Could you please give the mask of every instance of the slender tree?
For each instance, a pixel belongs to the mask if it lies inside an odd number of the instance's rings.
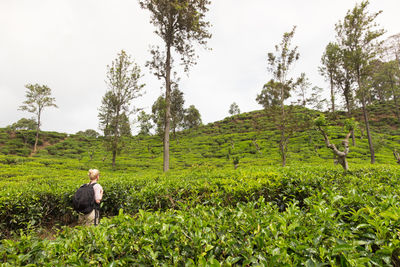
[[[330,42],[327,46],[323,55],[321,59],[322,65],[319,69],[320,73],[328,80],[330,84],[331,96],[331,109],[334,113],[335,108],[336,90],[340,91],[345,101],[347,112],[347,117],[350,118],[352,117],[352,111],[354,107],[354,92],[353,87],[354,79],[350,68],[349,63],[344,56],[344,50],[336,43]],[[354,147],[356,145],[354,132],[352,132],[352,143]]]
[[[384,33],[384,29],[376,29],[377,25],[375,22],[376,17],[382,12],[370,14],[367,11],[368,1],[364,1],[352,8],[354,9],[348,11],[344,19],[336,24],[337,40],[339,45],[344,52],[343,56],[347,64],[351,70],[358,88],[357,89],[357,95],[362,105],[363,115],[369,144],[371,159],[371,163],[375,163],[375,154],[369,126],[369,122],[367,110],[368,83],[368,79],[371,75],[371,61],[375,59],[378,54],[381,43],[377,39]]]
[[[20,110],[27,111],[36,115],[36,123],[37,121],[36,130],[36,134],[34,146],[33,153],[36,153],[39,136],[39,132],[41,123],[41,117],[44,107],[58,107],[55,103],[55,98],[51,96],[51,90],[48,86],[44,85],[34,84],[27,84],[25,87],[27,88],[26,95],[26,99],[23,103],[19,108]]]
[[[297,51],[297,46],[293,48],[291,46],[292,39],[295,33],[296,26],[295,28],[294,26],[291,32],[284,33],[281,43],[275,46],[275,53],[268,53],[268,71],[272,74],[273,78],[270,82],[265,85],[266,92],[271,92],[265,99],[269,99],[269,101],[265,102],[264,106],[271,106],[280,109],[279,120],[279,128],[281,133],[279,146],[282,162],[282,166],[286,166],[286,156],[288,143],[290,135],[287,131],[288,121],[288,116],[287,111],[285,108],[284,101],[290,96],[290,92],[295,89],[300,79],[295,80],[288,77],[289,71],[292,66],[299,58],[299,54]]]
[[[123,49],[112,62],[111,66],[107,66],[107,78],[106,82],[108,89],[102,100],[102,104],[99,111],[100,128],[104,131],[106,146],[112,153],[112,166],[115,167],[116,157],[121,148],[121,136],[130,135],[129,115],[133,112],[130,106],[132,100],[141,96],[143,86],[145,85],[138,82],[141,77],[139,66],[132,61]]]
[[[195,52],[193,42],[205,45],[211,34],[208,32],[209,22],[205,21],[205,15],[208,10],[210,0],[138,0],[142,8],[150,11],[151,15],[151,22],[156,28],[155,33],[164,41],[164,48],[157,47],[153,47],[151,51],[153,58],[147,65],[151,68],[156,77],[165,81],[165,110],[164,149],[163,168],[164,172],[169,171],[169,139],[171,112],[171,83],[172,85],[171,75],[173,67],[173,52],[175,51],[180,58],[186,73],[192,65],[196,63]]]
[[[322,66],[319,69],[320,73],[329,81],[330,85],[331,108],[331,112],[335,114],[335,82],[337,78],[340,65],[341,57],[340,49],[338,45],[334,43],[329,43],[326,47],[323,55],[321,59]]]

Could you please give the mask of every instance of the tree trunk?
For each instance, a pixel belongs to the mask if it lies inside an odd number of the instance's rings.
[[[343,92],[345,99],[347,111],[347,114],[348,118],[351,118],[352,114],[351,106],[352,108],[350,93],[350,86],[349,82],[345,82],[345,86]],[[356,144],[354,131],[353,129],[351,133],[352,141],[352,145],[355,146],[356,146]]]
[[[362,107],[364,120],[366,128],[368,141],[370,150],[371,160],[371,164],[374,164],[375,162],[374,148],[373,147],[372,139],[369,126],[368,116],[366,106],[365,92],[362,92]],[[360,86],[360,82],[359,85]],[[362,87],[358,87],[360,88]]]
[[[37,125],[36,134],[34,146],[33,153],[36,153],[37,151],[37,147],[39,135],[40,123],[41,111],[40,107],[38,113],[38,118]]]
[[[352,116],[352,114],[351,108],[350,101],[346,99],[346,104],[348,112],[347,111],[348,117],[350,120]],[[352,141],[352,145],[355,146],[356,146],[356,143],[354,130],[352,130],[351,133]]]
[[[400,157],[399,153],[395,150],[394,149],[393,153],[398,164],[400,164]]]
[[[282,166],[285,167],[286,165],[286,159],[285,140],[285,117],[284,98],[284,87],[282,82],[281,89],[281,129],[280,152],[281,150]]]
[[[113,148],[112,155],[113,155],[112,158],[112,168],[114,169],[116,165],[116,149]]]
[[[285,136],[285,132],[284,125],[282,125],[283,127],[281,131],[281,135],[280,148],[281,153],[282,165],[284,168],[286,165],[286,153],[284,141]]]
[[[338,161],[341,165],[345,171],[348,171],[348,163],[346,157],[338,157]]]
[[[344,151],[339,151],[335,145],[331,143],[330,142],[328,137],[324,130],[319,126],[318,127],[318,128],[322,135],[323,135],[326,146],[332,150],[335,156],[337,156],[338,160],[337,161],[343,168],[346,172],[348,169],[348,167],[347,156],[349,152],[349,149],[348,140],[351,134],[351,132],[348,133],[342,143],[344,147]]]
[[[166,75],[165,79],[166,83],[166,92],[165,99],[166,103],[165,118],[164,140],[164,145],[163,166],[163,171],[166,172],[169,170],[169,147],[170,139],[169,141],[170,124],[170,120],[171,114],[170,116],[171,102],[171,83],[170,79],[171,71],[171,55],[170,46],[171,45],[167,44],[166,67]]]
[[[335,102],[334,87],[333,78],[331,74],[330,80],[331,94],[331,101],[332,109],[332,113],[335,114]]]
[[[112,147],[112,155],[113,153],[112,162],[112,168],[114,169],[116,165],[116,158],[118,147],[118,142],[119,132],[118,134],[119,126],[119,114],[120,110],[118,106],[116,113],[117,111],[116,118],[116,119],[114,127],[114,135]]]

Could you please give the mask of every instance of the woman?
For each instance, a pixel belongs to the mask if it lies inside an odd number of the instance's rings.
[[[92,187],[94,191],[94,205],[95,207],[90,213],[86,214],[80,214],[79,217],[79,224],[88,225],[93,225],[91,224],[97,225],[99,222],[99,208],[103,195],[103,190],[102,186],[98,183],[100,175],[99,171],[96,169],[90,169],[88,174],[90,179],[90,182],[86,185]]]

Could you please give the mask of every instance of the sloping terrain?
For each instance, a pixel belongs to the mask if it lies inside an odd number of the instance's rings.
[[[170,152],[171,158],[171,168],[179,169],[197,165],[211,165],[219,167],[233,165],[233,159],[239,161],[239,165],[256,165],[260,166],[280,164],[279,144],[280,133],[270,114],[262,110],[237,115],[193,129],[179,132],[175,137],[171,134]],[[69,135],[50,132],[41,132],[40,144],[47,143],[34,157],[49,158],[70,158],[85,162],[95,162],[99,166],[108,168],[111,160],[111,154],[105,150],[101,137],[97,138],[92,138],[76,135]],[[297,107],[296,112],[307,114],[303,119],[307,127],[299,128],[289,140],[288,151],[288,164],[298,161],[312,163],[324,162],[333,158],[331,151],[325,147],[322,137],[312,124],[312,120],[318,116],[319,112]],[[394,163],[393,149],[400,150],[400,135],[399,124],[390,106],[372,106],[370,110],[371,126],[377,163]],[[124,149],[117,158],[117,169],[160,169],[162,164],[162,140],[160,136],[142,136],[128,137],[124,139]],[[3,128],[0,132],[0,153],[28,156],[34,140],[34,133],[27,131],[19,131],[15,133],[8,133]],[[355,115],[360,124],[356,132],[356,146],[350,146],[349,162],[368,162],[369,158],[368,144],[361,114],[358,110]],[[339,146],[346,133],[341,126],[345,118],[345,114],[340,112],[334,117],[330,116],[328,132],[332,141]]]

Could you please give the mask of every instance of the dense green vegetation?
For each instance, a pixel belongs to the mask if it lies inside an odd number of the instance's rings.
[[[120,173],[118,178],[106,173],[103,184],[106,196],[102,210],[110,216],[122,208],[127,213],[136,215],[132,217],[123,214],[102,222],[98,228],[65,228],[52,240],[42,240],[34,233],[25,233],[14,240],[3,240],[0,257],[11,265],[22,265],[32,262],[55,265],[69,265],[87,263],[104,265],[113,262],[117,264],[165,264],[169,265],[184,264],[220,263],[224,265],[262,263],[291,265],[302,263],[356,264],[371,263],[382,265],[389,264],[392,253],[399,245],[400,215],[398,190],[399,180],[398,166],[353,167],[350,173],[344,174],[341,168],[297,165],[285,168],[245,168],[241,170],[221,170],[217,168],[197,168],[174,175],[146,177],[134,177]],[[72,211],[65,205],[74,187],[74,179],[66,179],[70,172],[66,171],[62,177],[41,183],[39,188],[29,190],[27,185],[18,184],[30,193],[17,195],[21,202],[13,204],[3,193],[2,222],[22,222],[27,224],[54,216],[62,216]],[[39,218],[44,212],[47,218]],[[15,224],[7,227],[19,226]]]
[[[258,264],[294,266],[299,264],[362,265],[389,265],[399,245],[400,218],[399,197],[399,169],[391,151],[399,146],[398,124],[396,120],[386,119],[390,114],[381,107],[371,111],[376,120],[372,120],[373,133],[376,144],[377,165],[368,164],[368,144],[360,129],[356,131],[356,146],[350,146],[349,161],[350,170],[345,174],[341,167],[333,164],[332,153],[323,143],[322,136],[312,127],[293,136],[289,144],[288,167],[281,168],[278,144],[279,134],[273,127],[264,111],[241,114],[194,129],[178,133],[171,143],[171,172],[162,173],[162,143],[159,136],[138,136],[127,139],[125,150],[118,158],[116,170],[111,168],[111,157],[104,148],[102,138],[41,132],[42,142],[47,144],[31,157],[21,157],[28,154],[10,155],[12,144],[24,144],[24,139],[19,135],[4,129],[1,149],[5,155],[0,155],[0,226],[1,234],[0,257],[6,266],[25,265],[31,263],[53,265],[106,265],[111,264],[164,265],[207,265],[220,266]],[[72,209],[71,198],[77,187],[86,182],[88,168],[98,168],[101,172],[100,182],[105,192],[101,208],[103,219],[99,227],[74,227],[77,215]],[[339,143],[345,134],[340,123],[345,117],[338,114],[338,119],[330,120],[328,130],[333,142]],[[233,164],[235,158],[239,162],[236,170]],[[33,144],[28,142],[26,146],[29,150]],[[310,118],[318,116],[316,111]],[[382,127],[382,119],[387,127]]]

